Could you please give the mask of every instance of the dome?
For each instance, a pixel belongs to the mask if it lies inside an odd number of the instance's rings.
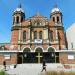
[[[57,8],[53,8],[51,12],[51,13],[56,12],[60,12],[59,8],[55,7]]]
[[[16,9],[14,12],[23,12],[24,14],[24,11],[21,6],[21,3]]]
[[[24,10],[21,8],[15,8],[17,9],[13,12],[23,12],[24,14]]]

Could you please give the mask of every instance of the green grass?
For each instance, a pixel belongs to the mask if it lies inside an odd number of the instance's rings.
[[[52,72],[46,72],[46,75],[75,75],[75,72],[64,72],[60,71],[62,72],[50,71]]]
[[[6,72],[2,71],[1,70],[0,75],[8,75]]]

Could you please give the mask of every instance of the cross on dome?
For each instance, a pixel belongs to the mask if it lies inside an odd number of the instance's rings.
[[[21,2],[18,7],[18,8],[22,8]]]

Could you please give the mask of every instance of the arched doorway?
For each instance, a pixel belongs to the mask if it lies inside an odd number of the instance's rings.
[[[31,49],[27,47],[28,48],[24,48],[23,53],[23,63],[32,63],[32,56]]]
[[[31,62],[30,61],[29,57],[30,59],[29,55],[30,57],[30,48],[25,48],[24,47],[23,52],[19,52],[17,57],[18,57],[17,61],[18,59],[18,64],[25,63]]]
[[[48,49],[49,57],[49,62],[51,63],[55,63],[55,49],[53,47],[49,47]]]
[[[55,52],[55,49],[51,47],[50,48],[49,46],[48,51],[50,55],[50,62],[52,62],[59,63],[59,52]]]
[[[47,47],[47,52],[44,52],[43,54],[43,58],[46,62],[47,63],[55,63],[55,49],[53,47],[49,47],[48,49]]]
[[[43,52],[42,48],[38,47],[39,48],[36,48],[35,52],[36,62],[38,63],[42,63],[43,59]]]

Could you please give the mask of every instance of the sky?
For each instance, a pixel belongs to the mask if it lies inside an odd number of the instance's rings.
[[[63,15],[63,23],[65,30],[66,31],[74,22],[75,24],[75,0],[0,0],[0,43],[3,43],[10,42],[11,38],[11,34],[12,20],[13,11],[17,8],[20,3],[22,4],[22,7],[25,12],[26,18],[26,19],[36,14],[38,10],[42,16],[45,16],[49,18],[47,19],[50,19],[50,15],[51,11],[54,7],[55,3],[56,4],[58,5],[58,9],[59,8]]]

